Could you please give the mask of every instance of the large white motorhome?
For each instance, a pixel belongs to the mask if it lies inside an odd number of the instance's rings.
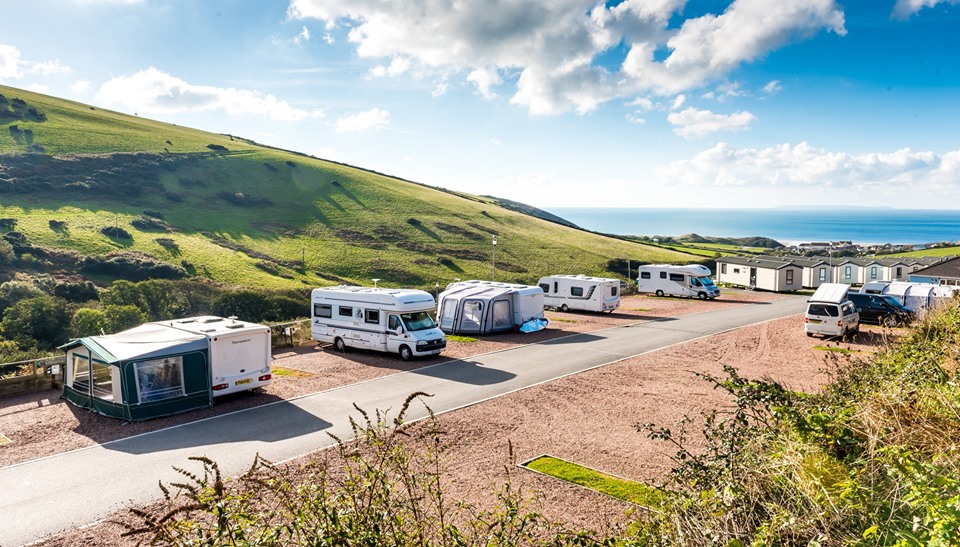
[[[679,265],[655,264],[653,265],[641,265],[638,269],[638,292],[645,293],[653,293],[659,296],[670,295],[674,296],[695,297],[702,299],[714,299],[720,295],[720,291],[709,276],[710,269],[702,265]]]
[[[212,392],[215,397],[241,391],[264,387],[272,382],[271,329],[264,325],[242,321],[234,317],[226,318],[214,316],[200,316],[189,318],[158,322],[180,330],[207,337]]]
[[[373,288],[341,285],[341,286],[314,289],[311,294],[312,312],[312,338],[321,342],[332,343],[337,350],[344,351],[349,347],[396,353],[405,361],[415,357],[440,354],[446,346],[445,336],[436,326],[430,314],[436,307],[433,296],[423,290],[405,289]]]
[[[598,312],[612,312],[620,306],[620,283],[617,279],[594,277],[582,275],[556,275],[542,278],[538,281],[538,286],[544,290],[544,306],[562,311],[575,310]]]

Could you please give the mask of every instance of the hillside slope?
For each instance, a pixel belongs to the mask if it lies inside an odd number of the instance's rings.
[[[103,284],[123,275],[100,264],[107,261],[154,260],[173,266],[170,276],[197,275],[233,285],[302,287],[344,281],[368,285],[373,277],[386,286],[441,287],[455,278],[489,278],[494,275],[492,235],[497,235],[495,279],[530,283],[549,273],[611,274],[613,260],[628,259],[634,262],[690,262],[694,256],[576,230],[496,205],[495,200],[430,187],[349,166],[281,150],[236,137],[213,134],[105,110],[0,85],[0,230],[28,267],[64,276],[78,272]]]

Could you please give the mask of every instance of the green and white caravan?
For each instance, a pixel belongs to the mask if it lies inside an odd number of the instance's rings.
[[[212,406],[215,396],[265,386],[272,381],[269,327],[211,315],[191,318],[149,323],[115,334],[76,339],[62,346],[66,353],[66,368],[64,374],[64,398],[72,403],[105,415],[131,421],[140,421]]]

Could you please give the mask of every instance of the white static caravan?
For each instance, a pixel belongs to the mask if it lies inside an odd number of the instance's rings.
[[[538,286],[533,286],[477,280],[471,280],[452,283],[439,295],[437,313],[437,318],[441,331],[450,334],[487,334],[517,330],[528,332],[544,329],[548,322],[544,317],[544,291]]]
[[[215,397],[235,392],[263,387],[272,383],[271,329],[267,326],[238,320],[234,317],[224,318],[213,316],[200,316],[189,318],[157,322],[179,330],[206,337],[208,345],[211,380],[211,388]]]
[[[717,259],[718,281],[741,286],[751,289],[759,289],[777,292],[798,290],[802,288],[802,276],[803,270],[800,266],[783,261],[749,257],[726,256]]]
[[[546,307],[562,311],[575,310],[598,312],[612,312],[620,306],[620,283],[618,279],[594,277],[579,275],[555,275],[542,278],[538,281],[538,285],[544,292],[544,303]]]
[[[436,326],[429,314],[435,307],[434,297],[425,291],[410,289],[373,288],[341,285],[333,287],[314,289],[311,294],[312,338],[321,342],[332,343],[338,351],[344,351],[349,347],[396,353],[405,361],[415,357],[440,354],[446,346],[445,336]]]
[[[638,269],[638,292],[645,293],[653,293],[658,296],[671,295],[675,296],[696,297],[702,299],[714,299],[720,295],[720,290],[709,277],[710,269],[702,265],[677,265],[655,264],[653,265],[641,265]]]

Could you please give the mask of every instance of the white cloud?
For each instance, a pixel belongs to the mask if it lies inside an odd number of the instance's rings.
[[[892,17],[903,20],[908,19],[913,15],[917,13],[922,9],[928,7],[933,7],[941,3],[952,4],[960,3],[960,0],[897,0],[893,10]]]
[[[671,107],[671,110],[676,110],[683,106],[686,100],[686,96],[683,94],[679,94],[675,99]]]
[[[29,91],[44,94],[49,94],[49,87],[45,85],[41,84],[34,83],[26,86],[25,88]]]
[[[324,22],[328,28],[348,27],[348,37],[360,57],[370,59],[406,58],[416,65],[415,78],[430,75],[431,71],[459,74],[475,85],[480,95],[488,99],[505,76],[514,88],[510,101],[534,114],[588,113],[607,101],[649,93],[671,96],[720,80],[742,64],[752,62],[774,50],[824,30],[845,34],[844,15],[836,0],[734,0],[723,13],[689,19],[674,29],[673,17],[682,12],[686,0],[624,0],[613,7],[594,0],[499,0],[492,4],[483,0],[408,0],[400,3],[377,0],[290,0],[289,13],[292,18],[314,18]],[[622,66],[596,66],[599,56],[622,42],[629,50]]]
[[[17,78],[22,77],[20,52],[16,47],[4,44],[0,44],[0,82],[7,78]]]
[[[431,96],[435,98],[445,95],[448,89],[448,83],[445,81],[439,81],[431,92]]]
[[[373,77],[395,77],[406,73],[410,68],[412,63],[408,58],[402,57],[398,57],[391,60],[391,63],[387,66],[378,66],[371,69],[370,74]]]
[[[643,112],[638,110],[634,112],[626,114],[625,118],[628,122],[639,125],[643,125],[646,124],[646,119],[642,116]]]
[[[336,39],[334,37],[331,33],[325,33],[323,37],[324,43],[325,41],[328,45],[332,45],[336,43]]]
[[[296,45],[300,46],[304,43],[310,40],[311,37],[309,29],[305,26],[303,26],[301,32],[296,35],[293,39],[293,41]]]
[[[31,63],[28,68],[29,73],[43,75],[68,74],[72,73],[72,69],[68,66],[61,64],[59,60],[54,60],[54,61]]]
[[[151,67],[128,77],[117,77],[101,85],[95,99],[106,105],[125,107],[139,112],[172,113],[207,110],[222,110],[231,114],[260,115],[283,121],[297,121],[312,116],[316,117],[318,111],[310,112],[295,108],[271,95],[253,91],[192,84]]]
[[[760,149],[745,148],[736,149],[723,142],[701,152],[692,158],[679,161],[657,170],[658,182],[664,186],[737,186],[756,189],[779,188],[785,191],[799,188],[860,189],[873,188],[905,192],[912,188],[924,188],[926,193],[932,190],[960,190],[960,150],[941,155],[928,151],[916,151],[906,148],[890,153],[870,153],[857,155],[814,148],[805,141],[793,146],[786,144]]]
[[[680,112],[673,112],[668,115],[667,120],[677,127],[673,130],[677,135],[690,139],[701,138],[709,134],[724,131],[742,131],[748,129],[750,124],[756,119],[754,115],[745,111],[737,112],[729,115],[717,114],[708,110],[702,110],[692,107],[688,107]]]
[[[82,93],[87,91],[90,87],[91,82],[87,80],[78,80],[72,84],[71,83],[70,89],[77,93]]]
[[[773,80],[764,86],[763,90],[768,94],[774,94],[779,92],[783,90],[783,86],[779,80]]]
[[[381,129],[389,125],[390,112],[376,108],[373,109],[350,116],[338,119],[336,123],[336,128],[338,132],[357,132],[375,130]]]
[[[318,158],[330,160],[335,160],[340,156],[333,147],[322,147],[312,154]]]

